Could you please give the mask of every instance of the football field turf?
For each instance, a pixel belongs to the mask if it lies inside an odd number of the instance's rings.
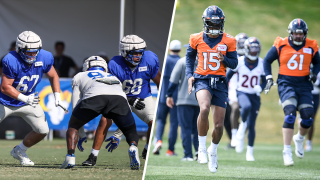
[[[179,155],[170,157],[166,156],[165,153],[168,147],[168,142],[165,141],[160,155],[156,155],[150,154],[149,156],[145,180],[172,179],[179,179],[183,180],[194,179],[268,179],[320,179],[320,146],[318,145],[310,152],[305,152],[305,155],[303,159],[298,159],[293,152],[294,166],[288,167],[284,166],[282,155],[283,145],[261,144],[256,144],[254,147],[254,152],[255,162],[246,162],[246,147],[241,154],[236,153],[234,149],[225,150],[226,143],[221,143],[218,148],[218,170],[215,174],[210,172],[207,164],[201,166],[197,161],[189,162],[182,162],[181,159],[183,155],[183,150],[181,145],[181,141],[177,142],[175,152]],[[292,145],[292,149],[294,150],[294,145]],[[207,147],[210,145],[208,142]]]
[[[81,166],[81,163],[87,159],[91,151],[93,140],[89,140],[84,145],[85,150],[81,153],[77,148],[75,153],[76,159],[76,167],[72,169],[60,169],[60,165],[64,162],[67,153],[66,144],[66,140],[62,139],[54,139],[52,142],[42,141],[33,147],[27,150],[27,154],[29,157],[35,164],[34,166],[26,167],[22,167],[19,161],[13,158],[10,154],[10,152],[14,146],[20,144],[21,140],[0,140],[0,179],[61,179],[105,179],[133,179],[137,180],[142,178],[143,171],[145,160],[142,159],[141,155],[145,142],[146,141],[139,141],[139,150],[140,160],[142,164],[139,171],[130,169],[130,163],[128,153],[128,146],[125,140],[120,141],[119,147],[111,153],[104,149],[107,143],[104,143],[99,153],[97,164],[93,167]]]

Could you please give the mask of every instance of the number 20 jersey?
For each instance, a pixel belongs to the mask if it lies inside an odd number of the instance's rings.
[[[54,59],[51,53],[42,49],[41,49],[39,53],[36,61],[30,66],[21,58],[19,54],[14,51],[9,52],[2,60],[3,66],[3,74],[12,79],[14,79],[12,86],[18,91],[25,95],[29,95],[35,92],[36,86],[41,80],[44,73],[48,73],[53,65]],[[7,106],[21,106],[26,104],[21,101],[12,98],[0,92],[0,103]]]
[[[151,92],[150,81],[155,78],[158,72],[159,68],[159,61],[157,55],[151,51],[145,51],[139,63],[133,71],[131,69],[126,63],[126,59],[121,56],[114,56],[108,64],[108,68],[110,73],[117,77],[122,83],[123,90],[128,97],[138,97],[142,99],[151,96]]]
[[[217,51],[216,51],[218,47],[223,55],[226,56],[227,52],[232,52],[236,51],[236,41],[233,37],[226,33],[223,33],[223,35],[220,42],[219,42],[215,44],[207,44],[204,40],[204,32],[199,32],[201,33],[192,34],[190,37],[190,47],[197,50],[198,55],[198,65],[195,72],[197,74],[205,76],[210,74],[211,75],[219,75],[226,76],[226,68],[224,64],[219,61],[217,55]]]

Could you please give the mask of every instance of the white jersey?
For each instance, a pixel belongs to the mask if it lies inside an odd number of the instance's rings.
[[[245,93],[252,94],[256,94],[256,90],[255,92],[254,87],[256,85],[260,85],[261,80],[261,76],[265,75],[263,65],[263,59],[259,57],[257,61],[258,61],[258,63],[256,67],[251,70],[247,66],[245,62],[245,56],[241,56],[238,60],[238,65],[235,69],[231,70],[237,73],[238,73],[238,77],[239,77],[237,86],[237,90]]]
[[[73,108],[82,100],[92,97],[100,95],[116,95],[123,96],[126,100],[126,94],[123,92],[121,83],[118,78],[117,78],[111,74],[100,70],[95,70],[91,71],[81,72],[74,76],[72,80],[72,87],[73,91],[72,100]],[[96,81],[96,80],[101,78],[119,81],[119,84],[116,84],[110,85],[100,82]]]

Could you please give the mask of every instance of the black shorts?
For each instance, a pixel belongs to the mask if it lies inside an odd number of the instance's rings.
[[[82,100],[74,109],[72,113],[73,116],[82,121],[87,122],[91,121],[93,119],[99,115],[102,114],[104,117],[112,119],[116,116],[124,116],[128,114],[129,111],[131,114],[131,111],[127,101],[124,97],[117,95],[98,95],[100,96],[96,96]]]

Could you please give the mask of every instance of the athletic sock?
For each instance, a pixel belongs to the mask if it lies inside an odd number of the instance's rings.
[[[145,144],[145,147],[144,147],[147,151],[148,149],[148,144]]]
[[[253,146],[249,146],[248,144],[247,149],[247,153],[252,154],[253,154]]]
[[[303,139],[304,141],[305,136],[302,136],[298,130],[298,133],[297,134],[299,139],[302,140]]]
[[[27,151],[28,147],[26,147],[23,143],[23,141],[17,146],[21,147],[19,148],[23,150],[23,151]]]
[[[236,137],[237,131],[239,129],[232,129],[231,132],[232,133],[232,137],[230,138],[234,139]]]
[[[217,148],[219,144],[220,143],[216,144],[211,141],[211,152],[215,154],[217,154]]]
[[[199,136],[198,134],[199,146],[199,150],[202,149],[203,150],[204,149],[205,151],[206,147],[206,137],[208,136]]]
[[[68,155],[72,155],[70,156],[74,155],[75,151],[76,150],[68,150]]]
[[[91,153],[95,156],[97,157],[99,153],[99,150],[96,150],[92,148],[92,149]]]
[[[291,145],[284,145],[284,151],[290,151],[291,153]]]

